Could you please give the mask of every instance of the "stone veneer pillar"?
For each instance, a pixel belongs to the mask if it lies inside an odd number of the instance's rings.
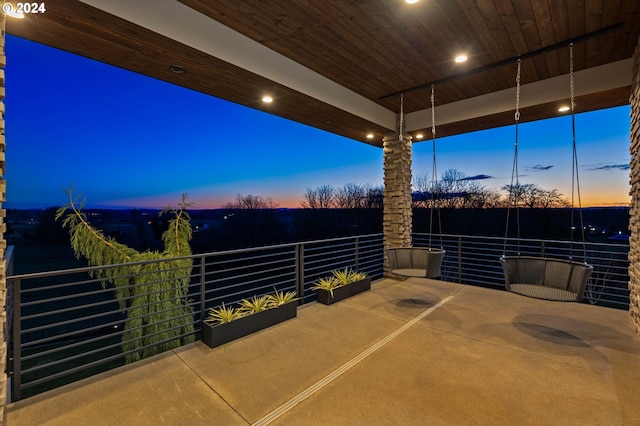
[[[412,208],[411,187],[412,177],[411,173],[412,155],[412,144],[410,136],[405,135],[401,140],[397,133],[387,135],[383,139],[384,175],[384,202],[383,223],[384,247],[410,247],[412,243]],[[384,259],[384,276],[391,276],[385,250]]]
[[[637,333],[640,334],[640,38],[633,57],[632,80],[632,86],[630,98],[631,111],[630,118],[631,123],[630,134],[630,152],[631,156],[630,169],[630,193],[631,197],[630,222],[630,229],[631,233],[629,258],[630,262],[629,272],[630,276],[629,286],[630,292],[630,313],[633,324]]]
[[[4,259],[6,248],[6,243],[4,239],[4,235],[6,228],[4,221],[5,215],[3,204],[6,199],[6,182],[4,181],[5,165],[5,110],[4,106],[5,86],[4,70],[6,62],[5,59],[5,23],[6,15],[3,13],[0,14],[0,307],[3,307],[0,311],[0,419],[0,424],[5,424],[5,408],[7,389],[6,360],[7,360],[7,339],[8,338],[6,300],[7,296],[6,285],[6,263]]]

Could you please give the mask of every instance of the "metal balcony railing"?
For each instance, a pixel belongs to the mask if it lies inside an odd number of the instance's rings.
[[[122,349],[126,312],[121,310],[111,288],[92,276],[92,272],[102,268],[115,268],[119,265],[110,265],[39,273],[15,275],[7,268],[8,297],[11,326],[9,361],[12,400],[17,400],[124,364],[127,352]],[[310,288],[318,278],[330,275],[333,269],[353,268],[366,273],[375,280],[383,276],[383,234],[368,235],[312,241],[193,255],[187,304],[193,312],[194,333],[196,338],[202,321],[210,307],[237,302],[241,299],[279,291],[296,291],[301,304],[315,301],[316,295]],[[456,235],[442,235],[442,245],[447,251],[443,264],[443,280],[490,287],[502,288],[504,284],[499,258],[504,253],[513,254],[515,241],[493,238]],[[619,308],[629,308],[627,244],[587,244],[588,262],[595,266],[586,296],[588,302]],[[571,251],[570,243],[558,241],[520,240],[520,252],[524,254],[566,257]],[[414,234],[414,246],[427,246],[429,239],[428,234]],[[440,235],[432,236],[432,244],[440,246]]]
[[[38,273],[15,275],[8,271],[7,282],[11,296],[9,305],[12,320],[9,361],[12,400],[17,400],[124,364],[127,353],[123,348],[124,323],[128,320],[126,311],[121,310],[111,286],[106,285],[92,274],[101,269],[116,268],[122,264]],[[190,256],[193,262],[191,270],[187,304],[192,311],[195,334],[199,332],[201,320],[206,317],[208,309],[224,303],[228,305],[249,297],[280,291],[296,291],[302,304],[312,301],[317,297],[310,288],[319,277],[328,276],[335,269],[354,268],[375,279],[383,276],[383,253],[382,234],[368,235],[217,252]],[[129,263],[128,266],[152,263],[157,261]],[[157,342],[144,347],[157,346]]]
[[[504,277],[499,259],[503,254],[510,255],[546,256],[546,257],[584,261],[595,266],[585,293],[585,302],[610,307],[629,309],[629,262],[628,258],[629,243],[610,244],[604,243],[586,243],[583,250],[582,242],[528,239],[507,239],[496,237],[485,237],[443,234],[433,235],[415,233],[413,237],[414,246],[427,247],[430,240],[432,246],[445,248],[446,252],[442,267],[442,280],[495,288],[504,288]]]

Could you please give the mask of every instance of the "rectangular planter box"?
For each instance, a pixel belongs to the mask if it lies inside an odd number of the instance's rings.
[[[203,321],[201,329],[201,340],[211,348],[219,346],[239,338],[248,335],[297,316],[297,301],[292,301],[274,309],[270,309],[252,314],[227,323],[211,325]]]
[[[319,289],[317,290],[318,296],[318,302],[326,305],[330,305],[337,302],[355,295],[371,289],[371,278],[369,277],[362,280],[343,286],[337,288],[333,290],[333,298],[330,291]]]

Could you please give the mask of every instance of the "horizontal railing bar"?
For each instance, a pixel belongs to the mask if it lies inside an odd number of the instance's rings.
[[[122,321],[112,322],[81,329],[83,330],[75,330],[40,339],[27,342],[23,342],[22,347],[26,349],[52,342],[65,339],[68,337],[72,337],[77,336],[80,331],[84,333],[100,330],[118,325],[123,323],[127,320],[123,318]],[[31,329],[23,330],[21,334],[34,333],[32,332],[41,331],[40,327]],[[84,318],[82,319],[74,319],[74,322],[85,321],[90,318]],[[111,333],[101,335],[100,338],[111,334]]]
[[[91,354],[101,352],[105,349],[124,345],[126,343],[138,340],[142,340],[142,337],[120,342],[116,344],[109,345],[109,346],[78,354],[58,360],[36,366],[30,369],[23,370],[23,374],[29,373],[40,370],[44,368],[53,366],[84,357]],[[153,337],[167,332],[181,329],[184,326],[176,326],[153,333],[147,335],[144,337]],[[41,357],[59,352],[60,347],[55,349],[41,352],[37,354]],[[147,348],[158,346],[160,343],[155,343],[143,346],[142,346],[133,351],[134,352],[142,351]],[[180,339],[189,335],[190,334],[181,334],[165,340],[164,343]],[[162,324],[171,321],[171,319],[157,323]],[[115,333],[110,336],[116,336],[116,333]],[[23,360],[28,359],[25,356]]]
[[[107,265],[66,269],[54,271],[20,274],[7,276],[7,279],[30,279],[84,272],[88,272],[103,269],[107,269],[162,262],[190,259],[199,259],[203,256],[216,257],[241,253],[253,252],[259,250],[266,250],[289,247],[294,247],[301,244],[307,245],[347,240],[357,238],[352,236],[350,237],[341,237],[322,240],[315,240],[258,247],[228,250],[201,254],[156,260],[157,259],[135,262],[123,263]],[[367,234],[362,236],[358,236],[358,238],[364,238],[370,236],[382,236],[382,234]]]
[[[73,318],[71,319],[53,323],[49,323],[40,326],[28,328],[23,328],[21,334],[26,335],[26,334],[41,331],[48,329],[76,323],[103,317],[108,316],[121,314],[123,310],[116,310],[101,312],[94,314],[86,316]]]
[[[253,272],[248,272],[243,274],[235,275],[231,277],[224,277],[213,279],[206,282],[213,283],[232,279],[235,280],[240,279],[245,277],[259,274],[263,274],[269,271],[274,271],[288,269],[293,269],[296,267],[293,265],[286,265],[266,270],[262,270]],[[219,275],[223,272],[233,271],[233,268],[228,270],[207,272],[207,276],[215,275]],[[243,270],[248,268],[244,267],[242,268],[238,268],[235,270]],[[261,266],[266,266],[270,265],[266,263]],[[253,265],[250,266],[253,267]]]
[[[204,265],[210,267],[215,267],[219,265],[226,265],[240,263],[240,266],[235,266],[231,268],[228,268],[228,270],[236,270],[245,267],[254,266],[258,266],[270,263],[273,263],[273,261],[260,263],[254,263],[246,264],[247,261],[252,261],[260,259],[268,259],[270,258],[288,256],[278,262],[285,262],[290,260],[294,256],[295,252],[291,251],[292,252],[280,252],[263,255],[227,260],[216,262],[209,262]]]
[[[289,272],[284,274],[276,275],[267,277],[263,277],[256,279],[252,280],[242,281],[242,283],[238,283],[231,286],[226,287],[228,288],[234,288],[234,287],[250,285],[250,284],[257,283],[267,280],[271,280],[291,275],[293,274]],[[294,277],[293,276],[292,280],[296,278]]]
[[[123,351],[122,353],[85,364],[79,367],[77,367],[39,379],[22,384],[23,389],[31,387],[57,379],[92,367],[101,365],[114,360],[124,358],[128,355],[152,347],[157,346],[188,336],[187,334],[165,339],[156,343],[132,350],[128,351]]]

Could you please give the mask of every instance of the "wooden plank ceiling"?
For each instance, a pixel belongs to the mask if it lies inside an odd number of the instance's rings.
[[[438,106],[514,88],[516,63],[495,67],[490,65],[616,25],[615,29],[574,44],[574,67],[577,72],[631,58],[640,35],[640,0],[423,0],[411,6],[401,0],[298,0],[294,1],[236,0],[177,0],[182,4],[288,58],[393,114],[399,112],[399,97],[387,95],[405,91],[405,112],[428,111],[430,88],[407,90],[474,69],[489,66],[488,70],[440,84],[436,88]],[[8,19],[6,27],[8,33],[104,62],[358,140],[380,146],[382,135],[392,130],[390,126],[290,87],[285,81],[278,82],[219,58],[215,55],[138,24],[126,16],[117,16],[90,5],[97,1],[47,0],[45,14],[30,15],[21,20]],[[550,51],[522,61],[522,84],[528,84],[568,74],[568,48]],[[438,126],[438,137],[510,124],[513,120],[513,110],[489,114],[477,113],[472,117]],[[629,88],[624,85],[578,97],[577,112],[628,104]],[[545,102],[522,110],[522,122],[555,116],[558,102]],[[269,106],[260,102],[259,94],[267,91],[278,100]],[[457,65],[452,58],[459,52],[468,53],[469,61]],[[175,74],[168,68],[177,64],[188,71],[183,74]],[[364,137],[368,131],[376,135],[371,141]],[[158,0],[158,4],[173,0]]]

